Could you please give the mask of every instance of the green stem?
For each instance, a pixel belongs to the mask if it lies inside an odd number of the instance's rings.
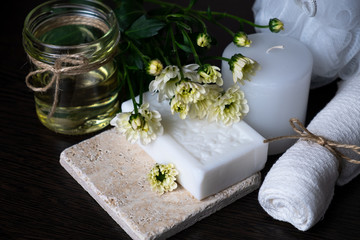
[[[139,97],[139,106],[141,106],[143,102],[144,83],[143,75],[141,74],[140,80],[140,84]]]
[[[205,59],[203,60],[220,60],[228,62],[232,60],[231,59],[223,57],[217,56],[207,56],[203,58]]]
[[[213,59],[227,61],[227,62],[231,61],[231,59],[223,57],[217,56],[215,57],[213,57]]]
[[[157,4],[162,6],[171,7],[175,7],[180,9],[186,12],[191,11],[189,12],[197,13],[201,15],[207,19],[210,20],[207,16],[207,11],[194,10],[190,8],[189,7],[185,8],[182,6],[177,4],[165,2],[160,0],[144,0],[145,2],[149,2]],[[230,18],[242,23],[245,23],[251,26],[259,28],[267,28],[270,26],[268,25],[259,25],[252,22],[243,18],[238,17],[234,15],[228,13],[222,12],[211,11],[211,14],[214,15]]]
[[[191,16],[195,19],[202,25],[203,31],[205,33],[207,33],[207,27],[204,21],[199,17],[195,14],[191,14]]]
[[[214,24],[215,24],[227,32],[233,37],[235,36],[233,35],[235,35],[233,31],[228,28],[224,25],[217,21],[215,21]]]
[[[138,105],[136,101],[134,93],[130,79],[129,74],[128,76],[127,66],[123,58],[122,60],[124,73],[124,77],[126,80],[129,88],[130,96],[132,100],[134,108],[134,113],[137,114],[138,112]]]
[[[140,51],[136,45],[131,42],[129,43],[131,43],[131,47],[135,50],[136,53],[140,55],[141,58],[145,65],[151,60],[151,58],[145,55]]]
[[[259,28],[267,28],[270,26],[268,25],[259,25],[252,22],[243,18],[238,17],[234,15],[223,12],[217,12],[211,11],[211,14],[223,17],[227,17],[228,18],[233,19],[241,23],[245,23],[251,26]],[[201,11],[193,10],[195,11],[203,16],[207,17],[205,18],[209,20],[210,20],[207,16],[207,12],[205,11]]]
[[[183,30],[181,30],[184,35],[185,35],[189,42],[191,49],[192,50],[195,62],[196,63],[200,65],[201,65],[200,58],[199,60],[199,55],[198,55],[190,37],[186,31],[182,29]]]
[[[160,54],[165,63],[166,66],[171,65],[170,61],[168,59],[164,54],[164,53],[160,47],[156,47],[157,50]]]
[[[175,38],[173,30],[171,26],[170,25],[169,30],[171,37],[173,49],[174,52],[176,57],[177,67],[178,65],[179,69],[181,69],[181,63],[179,55],[177,49],[175,41]],[[184,78],[182,71],[180,70],[181,77],[182,78]]]
[[[164,52],[162,48],[162,47],[167,46],[170,40],[168,39],[172,37],[168,36],[170,35],[170,32],[168,30],[167,32],[163,43],[164,44],[159,46],[159,42],[158,41],[151,38],[153,47],[154,46],[156,46],[155,49],[161,55],[162,59],[165,63],[166,66],[171,65],[172,65],[168,57],[169,56],[165,56]]]

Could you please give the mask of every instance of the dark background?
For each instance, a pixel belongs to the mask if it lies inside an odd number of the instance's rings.
[[[94,135],[74,136],[66,136],[54,133],[42,126],[36,116],[32,92],[25,86],[24,79],[28,71],[28,66],[21,42],[21,32],[26,14],[34,7],[44,1],[35,0],[31,1],[5,1],[1,8],[1,22],[2,32],[0,40],[0,77],[1,81],[0,96],[0,239],[131,239],[59,164],[59,155],[66,148]],[[303,239],[359,239],[360,229],[360,178],[358,177],[344,187],[336,187],[333,200],[322,221],[306,232],[299,231],[289,224],[274,220],[264,212],[257,200],[258,190],[250,194],[176,235],[171,239]],[[206,1],[198,2],[197,7],[205,10],[209,3],[215,11],[225,11],[252,20],[251,7],[254,1],[250,0],[236,1],[224,0]],[[331,99],[336,90],[336,82],[310,92],[308,111],[308,121]],[[215,27],[210,30],[218,37],[219,45],[212,51],[219,56],[231,39],[227,34]],[[278,156],[270,157],[262,174],[264,176]],[[175,1],[186,5],[188,1]],[[252,33],[252,29],[248,27],[247,32]],[[232,24],[230,20],[227,25]]]

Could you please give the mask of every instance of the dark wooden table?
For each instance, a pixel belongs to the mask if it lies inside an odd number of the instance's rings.
[[[34,7],[43,1],[36,0],[32,1],[8,1],[1,6],[2,34],[0,41],[1,58],[0,71],[1,86],[0,91],[0,235],[1,239],[131,239],[59,164],[59,155],[66,148],[94,135],[74,136],[67,136],[54,133],[43,127],[37,118],[34,107],[33,94],[25,85],[24,78],[28,71],[27,61],[21,43],[21,31],[25,15]],[[262,209],[257,200],[258,190],[252,193],[176,235],[172,239],[294,239],[360,239],[360,177],[358,177],[344,187],[337,187],[332,202],[322,221],[306,232],[299,231],[290,224],[274,220]],[[331,99],[337,88],[334,83],[325,87],[311,91],[309,103],[308,121]],[[218,11],[225,11],[250,18],[252,17],[251,6],[253,2],[249,0],[236,2],[228,0],[211,2]],[[265,168],[262,172],[264,177],[278,156],[269,157]],[[220,48],[225,46],[230,40],[224,37],[219,43]],[[206,6],[206,1],[202,1],[201,5]]]

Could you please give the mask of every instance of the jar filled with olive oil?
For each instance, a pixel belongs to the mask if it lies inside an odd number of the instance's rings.
[[[120,85],[117,75],[115,56],[120,37],[120,33],[115,15],[109,7],[98,1],[92,0],[53,0],[40,5],[31,11],[25,19],[23,34],[23,44],[31,65],[31,70],[26,79],[26,83],[34,92],[36,111],[41,122],[47,127],[55,132],[74,135],[87,133],[99,130],[107,126],[111,120],[119,110],[118,95]]]

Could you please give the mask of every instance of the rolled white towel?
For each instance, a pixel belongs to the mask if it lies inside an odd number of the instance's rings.
[[[299,140],[281,156],[269,171],[259,191],[258,199],[260,204],[269,215],[278,220],[285,221],[290,223],[300,230],[306,231],[319,221],[324,215],[333,197],[335,184],[342,185],[347,183],[360,173],[360,164],[354,164],[341,160],[341,170],[339,176],[339,161],[331,152],[321,145],[303,140]],[[307,128],[311,132],[330,140],[346,144],[356,145],[360,146],[360,75],[351,79],[344,81],[340,84],[339,89],[334,98],[316,115]],[[359,160],[360,156],[349,150],[340,149],[340,152],[353,159]]]

